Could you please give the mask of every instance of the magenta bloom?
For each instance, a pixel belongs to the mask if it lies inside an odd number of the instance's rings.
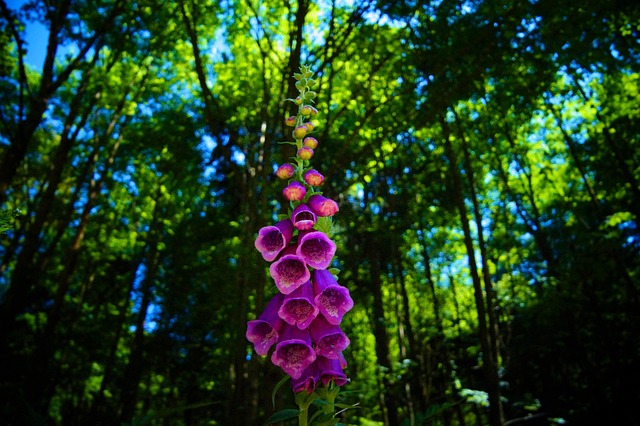
[[[309,199],[309,205],[311,209],[315,212],[317,216],[324,217],[332,216],[336,214],[339,210],[338,204],[334,201],[323,196],[318,194],[314,194]]]
[[[325,270],[314,270],[312,280],[315,297],[314,301],[320,312],[330,324],[339,325],[345,313],[352,309],[354,304],[348,289],[339,285],[331,273]]]
[[[317,231],[313,231],[302,234],[299,238],[298,246],[296,252],[297,255],[304,259],[306,264],[316,269],[325,269],[330,265],[336,250],[336,244],[328,238],[323,232]]]
[[[315,389],[320,380],[320,373],[317,362],[313,362],[310,366],[306,368],[302,374],[299,379],[292,380],[292,385],[294,393],[305,391],[307,394],[311,394]]]
[[[286,295],[292,292],[310,279],[310,272],[303,258],[302,257],[291,253],[295,249],[291,247],[283,251],[284,255],[280,257],[277,261],[271,264],[270,269],[270,274],[274,281],[280,292]]]
[[[278,315],[286,322],[290,325],[295,326],[302,330],[308,328],[311,323],[318,316],[319,310],[314,303],[311,282],[307,282],[284,297],[284,299],[278,311]]]
[[[279,331],[282,327],[283,323],[282,319],[278,316],[278,311],[282,303],[284,296],[278,292],[271,300],[261,315],[258,320],[249,321],[247,325],[246,337],[250,342],[254,344],[254,348],[257,353],[262,356],[266,355],[271,346],[279,341]]]
[[[340,353],[347,348],[351,341],[348,338],[338,325],[332,325],[322,316],[317,317],[309,327],[310,334],[315,344],[315,348],[317,356],[323,356],[330,359],[338,359]]]
[[[267,226],[260,229],[254,246],[259,250],[265,260],[269,261],[273,261],[278,255],[289,243],[291,239],[293,231],[293,225],[290,219],[279,221],[275,226]]]
[[[283,194],[287,200],[292,201],[299,201],[303,200],[306,194],[306,188],[300,182],[294,181],[283,189]]]
[[[318,186],[322,184],[324,180],[324,176],[316,170],[315,169],[311,169],[306,172],[305,173],[303,177],[306,183],[310,185],[311,186]]]
[[[279,341],[274,352],[271,357],[271,361],[276,365],[280,367],[293,379],[299,379],[306,368],[314,362],[316,358],[316,354],[313,348],[310,336],[308,330],[300,330],[296,327],[292,327],[285,324],[282,329]]]
[[[293,211],[291,216],[291,220],[295,228],[299,230],[307,230],[312,229],[315,224],[317,220],[316,214],[305,204],[299,204]]]
[[[320,381],[323,385],[327,385],[332,379],[337,386],[342,386],[347,383],[348,379],[342,369],[346,366],[346,362],[343,362],[344,358],[341,353],[339,359],[331,359],[320,356],[317,357],[316,362],[317,368],[320,372]]]

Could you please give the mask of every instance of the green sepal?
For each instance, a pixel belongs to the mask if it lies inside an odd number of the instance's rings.
[[[299,416],[301,410],[295,409],[284,409],[275,413],[267,419],[263,426],[267,426],[272,424],[294,418]]]
[[[318,394],[315,392],[310,393],[312,394],[307,394],[306,391],[302,391],[295,394],[295,401],[298,406],[302,408],[303,407],[307,407],[313,403],[318,397]]]
[[[290,218],[290,215],[284,214],[281,214],[277,215],[277,220],[280,221],[285,220]]]
[[[337,279],[338,276],[341,271],[340,269],[336,268],[329,268],[328,271]]]
[[[294,73],[294,78],[297,80],[301,80],[303,77],[304,76],[300,73]]]
[[[290,376],[287,375],[276,384],[272,393],[272,405],[275,410],[275,400],[277,391],[290,379]]]

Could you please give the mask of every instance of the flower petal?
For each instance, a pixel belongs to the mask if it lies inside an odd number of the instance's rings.
[[[348,382],[349,380],[343,371],[342,362],[338,359],[330,359],[319,355],[316,360],[317,367],[320,373],[320,382],[325,386],[332,381],[338,386],[342,386]]]
[[[282,327],[283,323],[282,319],[278,315],[278,311],[282,303],[284,296],[278,292],[270,301],[261,315],[258,320],[249,321],[247,325],[246,337],[250,342],[254,344],[254,348],[257,353],[262,356],[266,355],[272,345],[278,342],[279,338],[279,331]]]
[[[303,258],[306,264],[316,269],[326,269],[330,264],[336,251],[336,244],[326,236],[323,232],[317,231],[313,231],[307,233],[301,234],[296,252],[297,255]]]
[[[291,220],[287,219],[277,223],[275,226],[267,226],[260,229],[254,246],[259,250],[265,260],[269,261],[273,261],[278,255],[289,243],[291,239],[293,231],[293,225]]]
[[[294,379],[299,379],[306,368],[314,362],[316,358],[316,354],[311,344],[311,339],[307,330],[300,330],[295,327],[288,326],[285,324],[282,331],[279,342],[271,358],[272,362],[281,368]]]
[[[317,216],[324,217],[332,216],[336,214],[339,210],[338,204],[333,200],[327,198],[319,194],[315,194],[310,197],[308,201],[310,208],[315,212]]]
[[[319,311],[314,302],[311,282],[307,282],[284,297],[283,302],[279,309],[278,314],[282,319],[290,325],[296,326],[300,329],[306,329],[318,315]]]
[[[275,262],[270,265],[270,274],[274,281],[280,292],[286,295],[292,292],[305,283],[310,280],[310,272],[303,258],[294,254],[286,254],[282,256]]]
[[[314,320],[309,327],[309,331],[312,339],[315,344],[315,348],[317,356],[323,356],[332,359],[338,359],[340,353],[350,345],[350,341],[343,331],[341,330],[339,326],[330,324],[323,316],[320,316]]]
[[[330,324],[336,325],[340,324],[345,313],[352,309],[354,303],[347,288],[339,285],[331,273],[326,270],[314,270],[312,278],[314,294],[316,295],[314,301],[320,312]]]
[[[305,204],[299,204],[293,211],[291,216],[291,220],[295,228],[299,230],[307,230],[312,229],[315,224],[317,220],[316,214]]]

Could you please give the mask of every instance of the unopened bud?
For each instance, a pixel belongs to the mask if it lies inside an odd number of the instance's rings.
[[[316,170],[315,169],[311,169],[306,172],[305,173],[303,177],[306,183],[310,185],[311,186],[319,186],[323,183],[324,179],[324,176]]]
[[[296,139],[301,139],[305,137],[308,132],[308,130],[306,126],[302,125],[297,127],[296,127],[293,132],[293,137]]]
[[[316,149],[318,145],[318,141],[313,137],[306,137],[303,141],[303,145],[312,149]]]
[[[280,165],[276,171],[276,176],[279,178],[284,180],[289,179],[293,176],[295,172],[295,168],[292,164],[286,163],[281,165]]]
[[[300,159],[304,160],[308,160],[312,158],[314,154],[314,150],[308,147],[304,146],[298,150],[297,155]]]
[[[297,118],[296,116],[291,116],[287,118],[286,117],[285,124],[290,127],[295,127]]]
[[[283,189],[283,194],[287,200],[292,201],[299,201],[303,200],[306,194],[306,188],[300,182],[294,181]]]
[[[300,113],[304,116],[310,116],[312,113],[312,108],[310,105],[306,105],[301,108]]]

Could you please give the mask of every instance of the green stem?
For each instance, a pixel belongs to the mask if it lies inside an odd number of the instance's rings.
[[[308,405],[300,405],[299,423],[299,426],[307,426],[308,416]]]

